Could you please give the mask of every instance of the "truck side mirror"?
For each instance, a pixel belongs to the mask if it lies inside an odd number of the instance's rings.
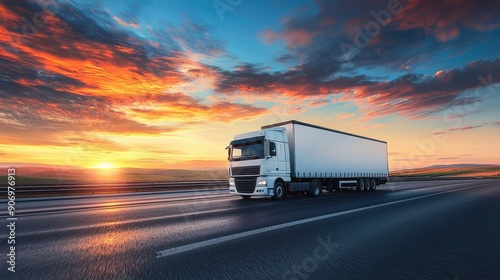
[[[276,143],[274,142],[270,142],[270,154],[271,158],[272,156],[276,156]]]

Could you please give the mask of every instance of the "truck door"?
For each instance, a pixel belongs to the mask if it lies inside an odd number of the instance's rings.
[[[287,160],[285,151],[285,147],[284,143],[276,142],[277,148],[278,164],[279,172],[280,174],[289,172],[287,169],[288,165],[287,164],[288,161]]]

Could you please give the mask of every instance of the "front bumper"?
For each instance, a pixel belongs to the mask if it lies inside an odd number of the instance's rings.
[[[237,177],[235,178],[233,177],[229,179],[229,194],[234,195],[242,196],[240,195],[257,196],[272,196],[273,191],[268,189],[267,182],[265,177]]]

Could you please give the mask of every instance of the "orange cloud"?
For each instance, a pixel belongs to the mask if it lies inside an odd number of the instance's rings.
[[[131,28],[136,28],[136,29],[140,28],[139,24],[135,22],[128,22],[122,19],[117,16],[113,16],[113,19],[121,26]]]
[[[191,123],[211,119],[226,121],[251,118],[265,113],[264,109],[251,106],[226,102],[214,102],[210,105],[181,92],[176,94],[170,93],[184,90],[190,93],[201,89],[194,86],[201,80],[210,83],[213,71],[197,61],[197,54],[192,51],[184,52],[175,48],[167,49],[154,42],[145,41],[111,27],[104,28],[78,10],[61,3],[59,14],[44,13],[44,25],[37,28],[33,34],[24,34],[19,32],[19,26],[23,26],[23,18],[28,18],[32,11],[23,6],[24,1],[20,1],[10,6],[1,2],[0,7],[2,14],[0,21],[0,58],[5,59],[2,63],[12,80],[2,89],[10,99],[9,107],[24,115],[12,117],[17,123],[27,125],[34,124],[61,127],[70,130],[96,130],[96,124],[111,123],[105,130],[114,132],[155,133],[165,132],[171,130],[167,122]],[[68,20],[64,18],[64,9],[70,9],[75,19]],[[128,25],[118,17],[113,17],[114,21],[121,25]],[[94,30],[95,34],[86,33],[80,26]]]
[[[129,57],[139,51],[133,48],[140,48],[140,46],[129,46],[106,44],[91,40],[73,32],[71,27],[65,22],[51,14],[46,14],[46,20],[47,24],[31,37],[7,30],[3,26],[1,32],[0,42],[10,46],[23,56],[26,60],[10,52],[4,52],[0,55],[6,59],[14,59],[28,67],[37,65],[50,74],[58,74],[81,82],[81,86],[75,86],[71,89],[74,93],[86,95],[107,96],[135,94],[154,92],[160,92],[167,89],[169,85],[176,84],[183,80],[182,76],[176,69],[189,60],[180,53],[170,57],[154,57],[148,61],[139,61],[146,65],[141,65],[137,61],[140,57]],[[0,23],[4,26],[8,24],[5,18],[1,18]],[[11,20],[15,17],[3,8],[8,14],[7,18]],[[159,69],[156,73],[148,73],[148,69]],[[17,22],[21,23],[21,18],[17,18]],[[57,43],[53,38],[58,38]]]
[[[304,46],[310,44],[316,33],[305,30],[290,30],[286,32],[275,32],[269,30],[262,32],[260,36],[262,37],[265,43],[270,44],[277,40],[281,39],[285,41],[289,47],[297,47]]]
[[[336,115],[336,116],[339,120],[348,119],[353,117],[356,115],[353,113],[349,113],[343,112],[341,113]]]
[[[310,101],[308,105],[312,107],[320,107],[330,104],[330,101],[327,99],[319,99],[321,100]]]
[[[432,34],[441,42],[445,42],[457,38],[464,28],[474,29],[480,31],[489,30],[500,27],[500,23],[496,20],[500,1],[496,0],[490,1],[482,1],[474,0],[470,1],[456,0],[444,0],[440,1],[426,0],[413,0],[403,5],[404,11],[396,16],[395,19],[400,29],[406,30],[414,28],[423,28],[427,33]]]

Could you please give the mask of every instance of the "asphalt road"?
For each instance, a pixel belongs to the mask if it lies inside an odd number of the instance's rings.
[[[181,191],[160,193],[43,199],[17,200],[15,238],[16,273],[7,271],[8,237],[6,210],[0,212],[4,230],[0,234],[1,263],[0,279],[444,279],[500,279],[500,180],[469,180],[390,183],[380,187],[376,192],[360,193],[352,191],[325,193],[320,197],[295,196],[283,201],[273,201],[267,197],[246,200],[228,195],[226,190]],[[7,209],[6,201],[2,200],[2,208]]]

